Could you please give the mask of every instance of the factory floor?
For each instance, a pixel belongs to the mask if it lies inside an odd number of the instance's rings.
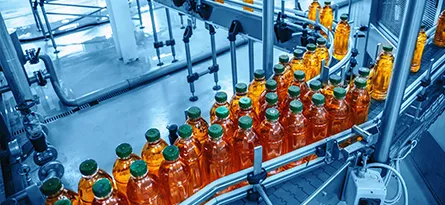
[[[81,110],[71,115],[56,120],[48,124],[49,132],[48,140],[59,152],[58,160],[65,166],[64,184],[68,188],[76,190],[78,181],[81,176],[78,170],[79,163],[88,158],[95,159],[102,168],[110,173],[116,156],[114,150],[119,143],[127,142],[132,145],[135,153],[139,154],[145,142],[144,134],[147,129],[155,127],[160,130],[163,138],[167,139],[166,125],[185,123],[184,110],[191,106],[201,107],[204,119],[209,119],[209,111],[215,91],[211,90],[214,84],[213,76],[205,75],[195,83],[196,93],[200,100],[194,102],[189,102],[190,92],[186,77],[188,72],[184,69],[100,103],[92,107]],[[153,35],[147,6],[143,6],[143,19],[145,28],[139,30],[138,21],[135,21],[139,60],[126,65],[119,60],[114,48],[109,23],[56,37],[59,53],[55,55],[50,41],[38,40],[22,44],[24,49],[42,47],[42,53],[50,55],[54,61],[62,86],[67,96],[75,98],[98,89],[106,87],[129,78],[138,76],[163,67],[155,66],[158,62],[153,46]],[[0,9],[9,29],[33,24],[27,0],[0,0]],[[402,163],[402,175],[406,178],[410,192],[409,199],[410,204],[432,204],[436,203],[417,172],[409,168],[411,163],[408,159]],[[32,86],[32,92],[41,99],[36,111],[48,117],[62,113],[71,109],[62,105],[49,84],[45,86]],[[192,57],[201,53],[210,51],[210,37],[202,22],[198,21],[196,29],[191,39]],[[219,84],[230,96],[232,91],[230,52],[218,56],[219,72]],[[248,46],[242,46],[237,49],[238,82],[249,83],[248,60]],[[185,56],[180,17],[172,11],[172,23],[178,60],[184,60]],[[157,7],[155,14],[159,39],[163,41],[169,40],[164,8]],[[11,127],[18,128],[21,123],[12,109],[15,105],[11,93],[3,95],[4,102],[8,107]],[[216,29],[216,48],[229,44],[226,30]],[[255,43],[255,67],[260,68],[262,60],[262,43]],[[170,47],[162,47],[161,59],[166,67],[172,60]],[[99,5],[105,1],[99,0],[88,0],[74,1],[68,0],[63,3],[73,3]],[[206,70],[212,61],[208,60],[193,66],[195,72]],[[40,65],[26,65],[29,76],[35,70],[44,68]],[[393,182],[389,188],[389,193],[394,193],[397,185]],[[59,21],[61,17],[52,15],[49,21]],[[274,55],[275,60],[283,52],[275,50]],[[308,1],[300,1],[303,7],[307,7]],[[288,1],[289,7],[293,8],[293,1]],[[48,10],[56,9],[49,6]]]

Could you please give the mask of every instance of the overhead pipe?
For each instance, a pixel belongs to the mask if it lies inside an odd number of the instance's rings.
[[[266,79],[267,79],[273,74],[272,70],[274,59],[273,53],[274,54],[273,48],[275,39],[274,38],[274,0],[268,0],[263,3],[262,28],[263,51],[263,63],[262,65],[265,72]]]

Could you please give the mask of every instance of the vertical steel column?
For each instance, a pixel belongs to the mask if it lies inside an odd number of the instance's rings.
[[[235,93],[235,87],[237,83],[237,65],[236,50],[236,46],[235,41],[230,41],[230,47],[231,61],[232,75],[232,79],[233,93]]]
[[[263,2],[262,15],[262,29],[263,51],[263,68],[265,72],[266,78],[267,79],[272,75],[273,59],[274,53],[273,49],[274,43],[274,34],[273,36],[274,30],[274,0],[268,0]]]
[[[149,10],[151,21],[153,33],[154,43],[157,56],[158,60],[158,66],[162,66],[163,64],[162,60],[161,62],[159,47],[157,46],[159,43],[157,34],[155,21],[154,16],[153,4],[152,0],[148,0]]]
[[[181,27],[179,28],[184,29],[185,28],[184,23],[183,16],[185,15],[181,13],[178,13],[180,17],[180,19]]]
[[[33,0],[29,0],[30,6],[32,11],[36,26],[38,31],[41,31],[40,26],[40,24],[37,19],[37,14],[35,9],[34,8],[33,4]]]
[[[219,65],[217,63],[217,56],[216,49],[215,36],[216,32],[214,26],[210,24],[207,24],[208,29],[209,31],[211,44],[212,60],[212,68],[214,69],[219,67]],[[213,90],[220,90],[222,86],[218,85],[219,78],[218,80],[218,70],[213,73],[214,75],[214,79],[215,85],[213,86]]]
[[[177,62],[175,48],[174,37],[173,37],[171,21],[169,9],[166,7],[165,9],[167,21],[169,36],[170,40],[170,44],[172,55],[172,59],[173,57],[172,63]]]
[[[252,39],[248,39],[248,47],[249,63],[249,77],[250,81],[252,81],[254,77],[254,66],[255,68],[254,61],[254,41]]]
[[[405,12],[397,48],[397,53],[394,65],[393,73],[391,80],[390,86],[386,101],[381,124],[381,133],[376,146],[376,150],[374,154],[374,159],[379,162],[387,163],[390,149],[401,105],[409,72],[410,70],[411,61],[406,59],[412,59],[413,53],[415,48],[417,37],[424,11],[426,1],[413,0],[409,0],[405,8]]]
[[[136,0],[138,13],[140,25],[141,30],[142,29],[144,28],[143,24],[141,11],[140,6],[140,0]]]
[[[183,40],[185,47],[186,55],[187,67],[188,75],[187,77],[190,88],[190,89],[192,96],[188,99],[193,102],[198,100],[198,97],[194,95],[195,89],[194,84],[194,80],[189,80],[191,79],[193,75],[193,71],[192,64],[190,46],[189,44],[190,40],[191,35],[192,37],[193,32],[191,20],[188,20],[188,25],[184,33]]]
[[[42,0],[40,0],[39,4],[41,8],[43,17],[44,17],[45,22],[48,32],[49,35],[54,49],[55,49],[54,53],[59,53],[58,49],[57,51],[57,46],[54,38],[52,29],[47,15],[46,11],[44,7],[44,1]]]
[[[352,0],[349,0],[348,5],[349,3],[348,8],[348,18],[350,22],[352,20],[351,17],[352,2]]]

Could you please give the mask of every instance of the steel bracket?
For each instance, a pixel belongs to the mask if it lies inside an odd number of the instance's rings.
[[[188,75],[187,77],[187,81],[188,83],[192,83],[197,80],[199,79],[200,75],[196,72],[191,75]]]
[[[159,48],[160,48],[164,46],[164,43],[161,41],[153,43],[155,49],[156,47],[156,49]]]
[[[229,29],[229,33],[228,37],[229,41],[236,41],[236,35],[238,35],[241,31],[242,33],[242,27],[241,22],[237,20],[233,20]]]
[[[210,74],[214,73],[219,71],[219,65],[217,64],[215,65],[209,66],[209,68],[208,69]]]
[[[166,46],[171,46],[175,45],[175,40],[173,39],[169,40],[166,40],[165,43]]]

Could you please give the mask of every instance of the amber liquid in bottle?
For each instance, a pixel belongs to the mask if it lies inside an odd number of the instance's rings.
[[[309,9],[308,15],[308,19],[313,20],[311,21],[316,21],[317,14],[317,10],[321,10],[321,6],[318,2],[318,0],[313,0],[313,1],[310,5],[308,11]],[[310,28],[313,28],[313,25],[310,25]]]
[[[316,53],[315,52],[315,48],[314,51],[312,51],[308,50],[304,55],[304,61],[307,68],[308,69],[310,70],[310,78],[308,79],[311,79],[320,74],[321,70],[320,63],[320,61]],[[314,47],[316,46],[312,44],[308,44],[309,45],[313,45]],[[306,75],[308,75],[307,72]]]
[[[248,116],[242,116],[238,122],[239,126],[235,133],[234,139],[233,150],[234,150],[233,155],[233,162],[234,172],[236,172],[253,166],[254,157],[254,153],[253,151],[255,147],[259,145],[258,140],[258,136],[252,128],[252,119]],[[243,185],[248,185],[247,181],[245,181],[240,184]]]
[[[236,92],[234,96],[232,98],[230,102],[230,112],[233,113],[238,113],[236,112],[240,109],[239,104],[239,100],[243,97],[247,97],[247,93],[245,92],[239,93],[241,92]]]
[[[67,199],[71,201],[72,205],[80,205],[80,203],[79,196],[74,191],[64,188],[59,179],[55,178],[51,178],[44,182],[41,188],[41,190],[45,190],[49,191],[47,192],[42,191],[44,195],[46,195],[47,199],[46,197],[45,205],[51,205],[55,204],[58,200]],[[57,182],[60,189],[55,189],[57,188],[56,184]],[[49,188],[44,188],[44,187],[48,187]]]
[[[325,138],[328,136],[328,114],[324,106],[324,96],[318,93],[313,95],[312,99],[313,103],[309,109],[308,108],[308,113],[306,116],[309,122],[308,131],[308,143],[306,144],[310,144],[316,142]]]
[[[286,98],[287,94],[288,85],[290,84],[283,73],[275,73],[275,74],[273,77],[273,78],[277,83],[277,88],[278,102],[281,103]]]
[[[243,116],[249,116],[253,121],[253,129],[257,131],[261,122],[257,114],[252,108],[252,106],[248,103],[251,103],[251,101],[247,98],[241,100],[246,102],[242,102],[241,108],[236,115],[235,122],[238,122],[239,118],[240,118]]]
[[[93,201],[92,204],[93,205],[129,205],[126,195],[118,191],[115,191],[112,187],[109,193],[109,194],[103,197],[99,197],[95,196]],[[104,179],[100,180],[98,181],[104,181],[102,180]],[[109,183],[108,186],[110,185]]]
[[[105,178],[112,182],[114,188],[116,191],[116,186],[112,177],[102,169],[98,169],[93,175],[87,176],[82,176],[82,177],[79,182],[78,187],[78,193],[80,198],[83,205],[87,205],[92,204],[92,203],[94,199],[94,195],[92,191],[92,188],[95,182],[100,179]]]
[[[411,65],[411,72],[415,73],[419,71],[424,50],[427,38],[427,35],[423,27],[421,30],[418,35],[417,41]]]
[[[130,172],[130,166],[134,161],[142,159],[140,157],[133,153],[129,156],[124,158],[118,158],[115,162],[114,166],[113,167],[112,173],[119,191],[125,194],[126,193],[128,180],[129,180],[131,175]]]
[[[286,78],[287,87],[289,86],[293,79],[293,70],[291,68],[289,60],[289,56],[286,54],[282,54],[284,55],[280,55],[279,60],[279,64],[281,64],[285,69],[284,73],[283,73],[285,80]]]
[[[325,5],[321,11],[320,14],[320,23],[331,31],[332,30],[333,18],[333,11],[332,7],[328,4],[325,3]]]
[[[224,4],[224,0],[215,0],[215,2],[217,2],[223,4]]]
[[[247,11],[253,12],[255,10],[253,8],[245,6],[243,6],[243,9]],[[254,0],[243,0],[244,2],[250,4],[254,4]]]
[[[368,119],[368,115],[370,104],[370,96],[368,91],[366,88],[366,80],[362,78],[358,78],[355,82],[355,88],[348,92],[346,99],[349,105],[351,110],[350,115],[350,120],[351,126],[354,125],[358,125],[363,123],[367,121]]]
[[[281,118],[280,122],[285,129],[287,144],[288,148],[288,152],[290,152],[300,148],[306,145],[308,120],[304,116],[302,113],[303,104],[298,100],[293,100],[290,104],[287,116],[285,118]],[[299,165],[304,163],[304,159],[301,159],[284,166],[288,169]]]
[[[187,115],[188,117],[186,123],[193,127],[193,137],[199,140],[202,145],[206,140],[207,132],[209,126],[207,122],[201,117],[201,112],[199,108],[195,107],[192,107],[187,110]]]
[[[143,160],[147,163],[149,172],[154,175],[158,176],[158,171],[161,164],[164,159],[162,153],[163,149],[169,145],[162,139],[159,139],[154,142],[146,142],[142,150],[141,157],[142,155]]]
[[[303,104],[303,114],[308,118],[309,111],[312,104],[313,104],[312,99],[313,95],[317,93],[321,93],[321,82],[317,80],[311,82],[311,87],[308,92],[304,93],[306,94],[302,96],[301,101]]]
[[[231,119],[228,117],[224,117],[226,118],[217,118],[211,123],[214,124],[218,124],[222,126],[225,134],[224,136],[224,140],[231,145],[233,144],[233,137],[235,130],[236,127],[235,126]]]
[[[385,51],[380,54],[378,62],[375,68],[374,69],[374,73],[372,85],[373,85],[372,93],[371,97],[376,100],[382,100],[386,99],[386,97],[389,86],[392,73],[393,65],[394,61],[394,57],[391,52],[392,51]]]
[[[148,173],[149,172],[145,169],[145,173],[143,174],[137,173],[137,176],[131,176],[128,183],[127,190],[127,196],[130,204],[148,204],[165,205],[169,204],[168,198],[162,196],[163,193],[157,177]],[[141,170],[136,170],[139,171]]]
[[[295,100],[299,100],[300,98],[300,90],[298,86],[295,88],[291,86],[290,86],[288,90],[288,94],[287,98],[283,101],[279,107],[279,110],[281,114],[280,119],[284,118],[282,117],[287,117],[290,111],[289,109],[290,107],[290,103]],[[287,126],[282,125],[285,127]]]
[[[342,19],[338,25],[337,25],[334,37],[334,46],[333,57],[338,60],[339,60],[343,59],[346,55],[348,51],[349,42],[350,30],[350,26],[348,22],[347,15],[345,16],[342,15]]]
[[[227,94],[224,92],[217,92],[215,96],[215,102],[212,106],[211,110],[210,111],[210,122],[214,121],[216,118],[216,109],[219,107],[224,106],[228,108],[230,108],[230,104],[227,101]]]
[[[293,57],[290,64],[291,68],[293,71],[294,72],[298,70],[300,70],[306,73],[307,72],[308,72],[304,63],[304,62],[303,58],[301,58]],[[307,79],[305,80],[310,80],[308,79]]]
[[[434,38],[434,44],[437,46],[441,47],[445,47],[445,9],[440,15],[438,19],[437,26]]]
[[[304,73],[298,71],[297,73],[297,70],[294,74],[294,81],[292,83],[293,86],[296,86],[300,88],[300,99],[304,99],[303,98],[306,94],[310,90],[309,87],[306,82]]]
[[[256,113],[259,113],[261,106],[259,101],[261,94],[266,90],[265,83],[266,85],[266,80],[264,75],[264,71],[260,70],[255,70],[255,74],[254,72],[255,77],[253,81],[250,84],[248,88],[248,97],[251,99],[253,108]]]
[[[325,105],[325,107],[328,113],[328,133],[329,135],[333,135],[343,131],[349,128],[349,124],[350,108],[345,99],[346,91],[342,88],[339,87],[335,88],[335,96],[331,98],[330,99]]]
[[[316,51],[316,55],[317,55],[320,61],[320,65],[321,65],[321,61],[324,59],[325,60],[325,64],[323,65],[328,66],[329,64],[328,65],[329,61],[329,51],[327,47],[325,46],[327,45],[320,45],[320,43],[317,47]]]
[[[259,116],[260,122],[264,121],[266,113],[266,110],[270,108],[274,108],[278,110],[280,110],[279,105],[278,107],[277,97],[275,93],[271,93],[267,95],[266,103],[262,106],[261,111]]]

